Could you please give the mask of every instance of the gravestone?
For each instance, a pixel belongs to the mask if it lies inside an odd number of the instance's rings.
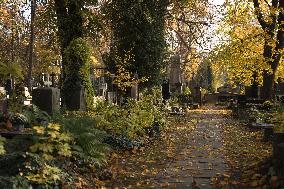
[[[131,87],[130,92],[130,97],[135,100],[138,100],[138,92],[139,86],[137,82],[136,83]],[[136,81],[138,81],[138,74],[136,74],[138,73],[134,74],[134,77]]]
[[[82,89],[73,90],[68,94],[69,98],[67,99],[65,99],[67,106],[66,108],[71,111],[86,111],[87,107],[86,105],[85,90],[84,88],[80,88]]]
[[[59,110],[60,106],[60,90],[56,88],[37,88],[32,91],[32,103],[37,106],[42,110],[45,111],[50,114],[55,113],[53,112]]]
[[[273,144],[272,142],[273,148],[273,155],[276,156],[280,153],[279,151],[278,144],[283,143],[284,143],[284,133],[282,132],[274,132],[273,135]]]
[[[170,98],[170,85],[169,80],[164,80],[162,86],[162,94],[163,100],[169,100]]]
[[[170,92],[172,93],[181,94],[182,92],[182,74],[181,67],[180,58],[177,54],[177,56],[173,56],[171,59],[171,63],[169,79],[170,81]]]
[[[108,92],[108,94],[107,98],[109,103],[117,103],[117,96],[115,92]]]
[[[0,95],[2,96],[6,96],[6,91],[4,87],[0,87]]]
[[[107,93],[108,87],[107,83],[105,79],[105,77],[98,77],[100,78],[96,78],[94,81],[95,83],[95,87],[97,91],[97,96],[101,96],[105,98],[107,98]]]
[[[274,133],[273,134],[273,143],[272,141],[273,149],[273,156],[277,163],[282,167],[284,167],[284,162],[283,164],[284,156],[284,133],[282,132],[278,133],[276,132]]]
[[[0,112],[2,113],[6,113],[7,111],[7,105],[6,92],[4,88],[5,87],[0,87]]]
[[[138,100],[138,84],[134,84],[136,85],[132,86],[131,91],[131,98],[135,100]]]

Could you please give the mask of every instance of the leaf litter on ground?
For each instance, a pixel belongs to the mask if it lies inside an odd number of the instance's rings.
[[[225,173],[218,174],[210,179],[213,188],[268,188],[272,186],[271,183],[276,182],[278,178],[272,177],[268,177],[266,171],[269,164],[267,161],[271,155],[272,151],[271,143],[262,141],[263,133],[259,131],[252,131],[244,125],[231,118],[230,111],[226,110],[210,109],[190,111],[185,117],[170,117],[166,128],[160,138],[151,141],[147,146],[130,151],[117,151],[112,154],[109,163],[109,169],[112,174],[112,179],[103,182],[102,188],[175,188],[177,184],[183,182],[182,176],[191,176],[200,172],[199,168],[180,167],[174,163],[182,158],[198,158],[195,156],[211,158],[217,157],[220,154],[224,155],[226,162],[229,166],[229,170]],[[203,124],[209,124],[215,118],[217,128],[222,130],[221,140],[223,148],[217,149],[208,144],[201,146],[194,146],[188,144],[191,139],[195,143],[196,137],[194,132],[198,123],[203,120]],[[207,131],[203,133],[196,133],[200,136],[203,136],[204,140],[216,137],[214,131]],[[209,171],[213,169],[211,164],[206,162]],[[187,175],[180,175],[180,171],[188,171]],[[191,186],[199,187],[194,179]],[[201,153],[199,154],[192,154],[193,149]],[[217,117],[221,117],[220,122]],[[188,164],[193,163],[188,160]]]

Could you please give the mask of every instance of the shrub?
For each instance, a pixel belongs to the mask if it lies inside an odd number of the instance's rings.
[[[31,152],[36,152],[42,155],[42,157],[46,160],[50,160],[54,159],[54,155],[69,157],[71,156],[71,149],[69,144],[72,140],[72,138],[69,134],[61,132],[60,131],[60,125],[51,123],[46,127],[42,126],[37,126],[33,127],[37,136],[36,135],[36,140],[35,144],[30,147]]]
[[[9,116],[9,120],[10,120],[14,128],[18,128],[18,130],[20,126],[27,127],[25,128],[30,127],[30,124],[28,118],[24,115],[20,113],[11,113]]]
[[[39,125],[46,124],[51,121],[51,117],[49,116],[47,112],[40,110],[37,106],[33,105],[32,106],[25,109],[24,109],[22,113],[26,118],[27,119],[30,126],[35,125]]]
[[[273,103],[270,101],[269,100],[265,101],[262,105],[263,109],[268,110],[269,110],[273,107]]]
[[[98,104],[95,111],[96,113],[94,117],[96,122],[96,126],[100,129],[105,131],[116,137],[122,137],[133,140],[136,140],[144,137],[151,132],[155,131],[159,131],[162,126],[164,125],[165,121],[164,117],[162,99],[158,92],[155,90],[150,91],[148,90],[143,93],[141,100],[137,101],[130,99],[123,106],[119,106],[111,104],[104,103]]]
[[[33,153],[26,153],[25,156],[26,161],[24,165],[25,165],[23,172],[19,174],[22,175],[31,183],[38,185],[45,186],[45,188],[50,188],[47,186],[56,185],[62,180],[64,174],[62,170],[56,166],[55,167],[54,162],[49,162],[43,159],[41,155]]]
[[[99,130],[95,128],[95,122],[93,118],[89,116],[83,116],[79,115],[81,116],[71,118],[69,117],[63,120],[62,124],[64,128],[67,132],[71,133],[74,138],[75,142],[72,147],[74,155],[80,158],[93,165],[101,166],[106,160],[106,153],[110,148],[105,144],[103,142],[108,136],[106,132]]]
[[[52,184],[61,180],[62,173],[61,169],[53,164],[53,160],[59,159],[59,157],[70,157],[72,153],[71,152],[70,142],[72,141],[72,137],[68,134],[61,131],[60,125],[58,124],[49,123],[47,127],[43,126],[37,126],[33,127],[35,134],[35,143],[30,148],[31,153],[28,154],[32,156],[39,158],[33,158],[41,160],[34,163],[31,160],[26,167],[29,171],[26,176],[29,181],[40,184]],[[39,165],[41,166],[33,166],[33,164]]]
[[[14,176],[12,177],[0,177],[0,188],[7,189],[30,189],[32,188],[30,184],[28,183],[27,179],[24,178],[20,176]]]
[[[178,101],[180,105],[182,105],[187,104],[192,102],[192,98],[191,95],[182,94],[178,96]]]

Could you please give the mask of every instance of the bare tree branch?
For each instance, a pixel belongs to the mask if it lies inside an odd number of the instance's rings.
[[[271,6],[267,0],[264,0],[265,3],[270,7]]]
[[[278,14],[277,13],[278,11],[277,10],[279,6],[279,0],[272,0],[272,8],[270,10],[270,16],[272,21],[271,22],[269,25],[269,29],[272,31],[274,31],[276,29],[277,23]]]
[[[196,21],[186,20],[184,16],[182,17],[181,15],[179,18],[175,18],[169,11],[167,14],[168,19],[169,18],[172,18],[178,20],[176,21],[180,21],[188,25],[189,24],[194,24],[198,25],[196,24],[204,25],[209,26],[207,25],[211,24],[205,21]]]
[[[177,34],[179,39],[186,48],[187,48],[190,52],[191,48],[187,43],[186,40],[185,40],[180,32],[175,29],[172,28],[173,31]]]

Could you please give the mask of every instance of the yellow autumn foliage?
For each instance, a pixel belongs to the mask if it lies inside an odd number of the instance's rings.
[[[245,86],[251,85],[254,79],[260,84],[262,84],[262,74],[264,70],[270,70],[270,66],[264,61],[263,55],[265,35],[258,22],[254,12],[254,8],[252,2],[248,0],[238,0],[230,1],[226,1],[227,9],[227,14],[222,20],[221,24],[217,30],[217,33],[225,40],[213,49],[208,58],[211,62],[214,74],[219,83],[226,83],[234,86],[238,85]],[[276,11],[268,8],[267,4],[263,1],[261,1],[261,8],[264,13],[264,19],[269,22],[269,11]],[[284,62],[282,58],[277,74],[276,81],[279,77],[284,79]],[[275,44],[271,40],[271,47]],[[252,77],[256,75],[256,79]]]

